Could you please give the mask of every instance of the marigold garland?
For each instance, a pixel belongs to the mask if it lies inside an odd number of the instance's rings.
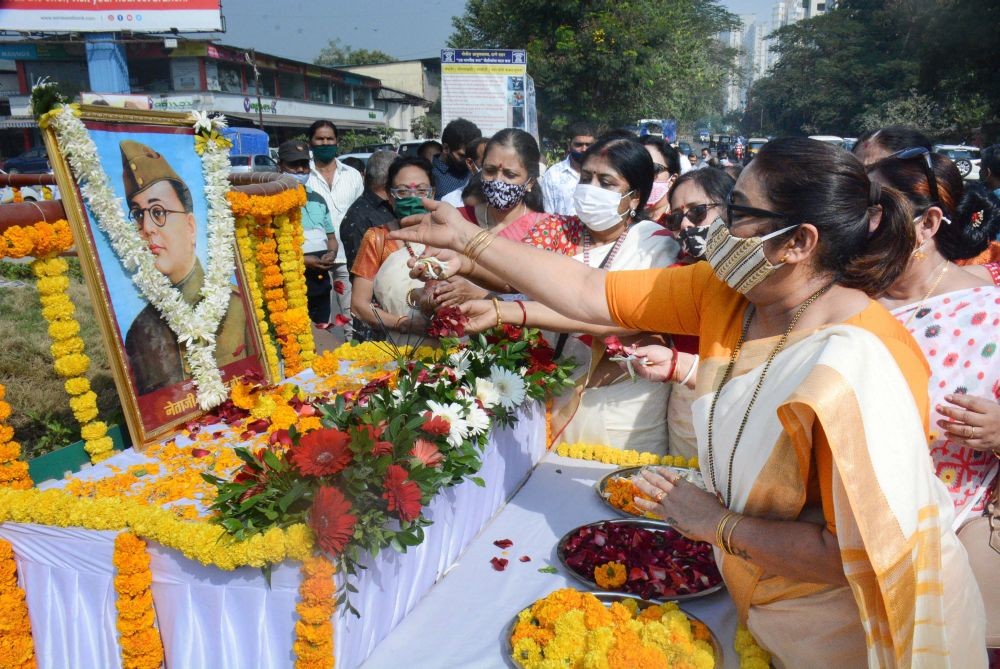
[[[623,467],[657,465],[698,469],[698,457],[686,458],[682,456],[676,456],[668,455],[660,456],[653,453],[617,449],[607,445],[598,444],[576,443],[571,444],[563,443],[556,447],[557,454],[561,456],[601,462],[607,464],[612,464]]]
[[[5,423],[12,411],[10,405],[4,400],[6,390],[3,384],[0,384],[0,487],[4,487],[16,489],[27,489],[32,487],[33,483],[29,475],[27,463],[20,459],[21,453],[21,446],[14,438],[14,429]]]
[[[332,616],[335,609],[333,576],[335,569],[331,562],[321,554],[304,559],[301,569],[300,599],[296,606],[298,620],[295,625],[296,637],[293,647],[296,657],[295,669],[332,669],[334,665],[334,649]]]
[[[264,352],[268,367],[274,375],[279,373],[279,363],[277,351],[265,311],[261,287],[261,279],[256,262],[256,237],[250,234],[249,230],[254,224],[254,217],[247,215],[236,217],[236,236],[237,246],[247,280],[251,300],[263,343]]]
[[[0,539],[0,668],[34,669],[37,667],[28,609],[24,592],[18,583],[13,548],[8,541]]]
[[[113,561],[117,574],[114,578],[116,594],[117,624],[123,669],[160,669],[164,660],[164,652],[161,638],[155,623],[155,613],[151,591],[152,576],[149,557],[145,542],[130,532],[121,532],[115,538]]]
[[[48,331],[53,343],[50,349],[54,359],[53,365],[57,374],[66,379],[64,387],[70,398],[69,403],[80,428],[85,450],[89,453],[93,462],[99,462],[112,455],[113,441],[107,434],[107,426],[102,422],[95,420],[98,413],[95,393],[91,389],[86,374],[90,366],[90,359],[83,352],[83,341],[79,336],[80,326],[74,315],[75,307],[65,294],[68,287],[68,264],[64,258],[48,256],[36,258],[32,263],[32,269],[38,280],[36,284],[39,293],[43,315],[49,324]]]
[[[291,376],[311,365],[315,352],[307,306],[302,245],[301,208],[305,203],[305,194],[302,187],[268,196],[250,195],[232,191],[227,195],[238,225],[238,244],[245,265],[255,265],[251,291],[255,293],[255,310],[259,321],[268,320],[279,342],[286,376]],[[269,355],[269,363],[277,362],[276,352],[272,359]],[[246,262],[251,256],[256,262]]]
[[[179,551],[190,559],[225,570],[246,566],[261,567],[291,559],[303,559],[312,553],[314,544],[312,531],[305,525],[299,524],[282,529],[274,528],[244,541],[234,541],[219,524],[181,520],[173,510],[150,505],[140,500],[114,497],[93,499],[78,498],[60,489],[39,490],[35,488],[24,490],[0,489],[0,522],[34,523],[62,527],[78,527],[94,530],[129,530],[138,535]]]

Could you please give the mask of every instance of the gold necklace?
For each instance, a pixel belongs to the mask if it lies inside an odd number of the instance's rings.
[[[740,353],[755,312],[752,303],[740,335],[720,384],[712,399],[708,423],[708,466],[713,487],[720,502],[728,508],[732,485],[734,458],[751,411],[760,392],[766,376],[775,357],[782,350],[795,326],[807,308],[832,287],[832,282],[814,293],[800,305],[790,322],[788,327],[768,357],[738,430],[728,464],[728,475],[725,499],[719,490],[716,479],[714,459],[713,428],[715,411],[719,396],[730,378]]]
[[[949,261],[945,259],[941,270],[931,287],[925,294],[917,304],[915,308],[908,318],[903,327],[909,328],[910,323],[923,306],[923,304],[927,301],[937,288],[949,268]]]

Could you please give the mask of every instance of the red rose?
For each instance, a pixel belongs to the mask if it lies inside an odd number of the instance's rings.
[[[353,535],[357,517],[351,514],[351,504],[339,489],[333,487],[321,486],[315,495],[309,517],[309,524],[316,536],[316,540],[321,549],[330,554],[335,556],[340,554]]]
[[[421,491],[418,485],[412,481],[408,480],[406,470],[398,465],[389,465],[384,483],[385,491],[382,496],[388,503],[388,510],[397,512],[402,521],[411,521],[419,517],[421,509]]]
[[[529,354],[529,359],[528,374],[539,372],[549,373],[556,369],[556,365],[553,361],[554,357],[554,350],[547,347],[539,347],[530,349]]]
[[[442,436],[450,434],[450,423],[445,417],[435,416],[425,413],[425,421],[421,427],[424,432],[433,436]]]
[[[302,474],[314,476],[322,476],[335,474],[342,470],[351,462],[353,455],[349,448],[350,438],[348,434],[339,430],[327,428],[316,430],[302,437],[298,446],[290,450],[290,458],[293,463]]]

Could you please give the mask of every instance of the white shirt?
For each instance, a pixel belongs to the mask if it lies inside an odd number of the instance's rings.
[[[540,180],[542,190],[544,210],[548,213],[567,215],[576,215],[573,199],[573,195],[581,175],[571,167],[569,158],[567,157],[547,170]]]
[[[464,202],[462,196],[463,188],[458,188],[448,193],[440,199],[441,201],[450,204],[456,208],[460,208],[464,206]]]
[[[328,207],[338,244],[336,263],[346,263],[346,256],[340,236],[340,227],[347,210],[361,195],[363,191],[363,180],[361,174],[355,169],[337,159],[337,163],[332,186],[328,184],[325,178],[316,170],[315,165],[311,163],[311,168],[307,186],[324,198]]]

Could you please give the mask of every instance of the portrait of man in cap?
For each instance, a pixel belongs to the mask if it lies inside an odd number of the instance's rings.
[[[194,305],[199,301],[205,278],[204,269],[196,253],[198,225],[189,188],[160,153],[147,145],[131,140],[119,142],[123,167],[123,183],[129,218],[155,258],[155,267],[168,278],[187,303]],[[125,349],[134,380],[136,394],[141,395],[193,378],[184,355],[184,348],[157,309],[148,303],[129,326],[125,338]],[[215,358],[220,368],[254,354],[253,338],[239,293],[234,285],[231,290],[229,305],[217,331]]]

